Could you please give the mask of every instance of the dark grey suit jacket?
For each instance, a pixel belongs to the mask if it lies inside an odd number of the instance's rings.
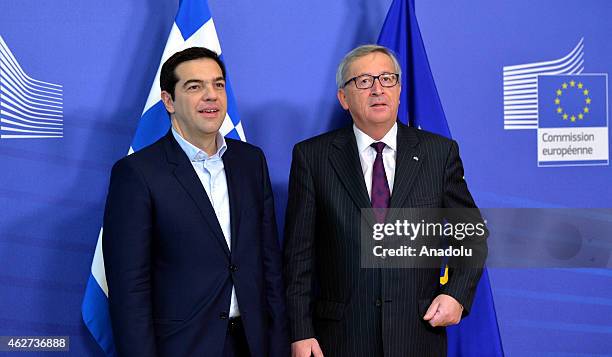
[[[444,328],[432,328],[422,318],[433,298],[441,293],[451,295],[464,306],[464,316],[469,310],[482,269],[454,269],[450,271],[449,282],[443,286],[438,285],[440,269],[360,269],[360,209],[371,207],[361,168],[352,126],[299,142],[294,148],[289,187],[289,196],[285,226],[284,272],[287,286],[287,304],[292,341],[316,337],[326,357],[347,356],[446,356],[446,333]],[[455,141],[398,123],[396,167],[394,184],[390,204],[391,208],[413,207],[476,208],[463,176],[463,168]],[[486,243],[479,247],[481,254],[486,254]]]

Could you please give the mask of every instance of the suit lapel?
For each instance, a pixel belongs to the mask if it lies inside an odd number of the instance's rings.
[[[227,183],[230,209],[231,243],[231,251],[235,251],[238,238],[238,228],[240,224],[240,201],[241,195],[240,191],[242,187],[242,178],[241,167],[239,159],[235,154],[235,150],[232,150],[231,141],[226,139],[227,149],[222,158],[223,159],[224,167]]]
[[[330,154],[330,161],[338,177],[354,202],[360,208],[371,208],[371,203],[364,180],[355,137],[351,126],[340,131],[332,144],[336,149]],[[371,225],[376,221],[371,210],[365,210],[365,218]]]
[[[405,201],[408,195],[411,190],[420,168],[423,159],[418,148],[418,139],[416,135],[416,129],[410,128],[398,122],[397,146],[396,165],[394,184],[390,204],[390,208],[402,208]]]
[[[219,223],[216,216],[214,209],[191,163],[174,138],[171,131],[166,136],[166,145],[165,145],[168,162],[175,165],[174,174],[181,185],[187,192],[194,202],[200,211],[204,220],[208,225],[215,239],[228,257],[230,253]]]

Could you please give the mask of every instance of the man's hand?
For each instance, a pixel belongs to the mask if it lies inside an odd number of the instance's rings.
[[[310,356],[319,357],[323,357],[323,354],[318,342],[315,338],[311,338],[303,340],[297,341],[292,343],[291,346],[292,357],[312,357]]]
[[[439,294],[432,302],[423,318],[424,320],[429,321],[429,324],[433,327],[455,325],[461,320],[463,310],[463,306],[454,298],[445,294]]]

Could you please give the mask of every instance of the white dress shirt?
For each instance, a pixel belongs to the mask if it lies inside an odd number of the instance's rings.
[[[229,197],[227,183],[222,156],[227,149],[227,146],[223,136],[218,132],[216,141],[217,145],[217,150],[215,154],[210,156],[205,152],[187,141],[176,131],[172,127],[172,132],[174,137],[189,159],[214,209],[217,218],[225,238],[228,247],[231,251],[231,236],[230,213]],[[234,287],[232,288],[229,316],[235,317],[240,315]]]
[[[383,164],[391,194],[393,190],[396,163],[397,143],[397,135],[398,127],[396,122],[381,140],[374,140],[354,125],[353,129],[356,140],[362,171],[369,197],[371,198],[372,175],[373,165],[377,153],[375,149],[369,145],[376,142],[384,142],[386,145],[383,151]]]

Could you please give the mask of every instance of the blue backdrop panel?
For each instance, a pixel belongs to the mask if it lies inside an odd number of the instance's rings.
[[[612,46],[608,34],[612,32],[612,7],[608,1],[526,1],[496,2],[474,0],[469,1],[417,1],[417,11],[431,66],[453,136],[459,141],[466,170],[466,177],[478,204],[487,207],[610,207],[612,192],[608,187],[612,176],[611,166],[573,167],[537,167],[537,138],[535,129],[504,130],[503,67],[562,59],[584,38],[583,61],[584,73],[612,73]],[[612,326],[606,316],[612,316],[612,276],[609,270],[511,270],[489,269],[505,354],[512,356],[546,356],[609,355],[612,350]]]
[[[107,2],[83,1],[3,1],[0,5],[0,35],[24,72],[34,79],[61,85],[63,90],[63,137],[52,139],[0,139],[0,161],[2,169],[0,190],[0,335],[71,335],[71,356],[99,355],[99,350],[84,327],[79,309],[87,280],[96,238],[100,227],[110,168],[115,161],[126,153],[156,70],[159,57],[176,9],[176,3],[169,1],[112,1]]]
[[[63,138],[47,139],[0,139],[0,314],[0,334],[71,335],[71,356],[99,356],[99,351],[81,322],[80,307],[101,222],[110,166],[128,151],[179,2],[175,0],[129,1],[57,1],[5,0],[0,5],[0,35],[25,73],[34,79],[62,86]],[[492,207],[607,207],[612,201],[612,192],[607,188],[612,177],[609,166],[577,167],[537,167],[536,129],[504,130],[504,67],[562,59],[583,40],[583,73],[610,73],[612,69],[612,21],[612,7],[607,0],[573,1],[539,1],[517,0],[512,2],[416,0],[416,12],[429,61],[453,137],[459,141],[467,179],[478,205]],[[337,63],[348,50],[359,44],[376,41],[391,0],[363,0],[291,2],[276,0],[262,2],[209,0],[230,76],[247,140],[262,147],[268,157],[281,226],[284,213],[291,148],[297,141],[350,122],[337,103],[334,76]],[[604,317],[612,315],[612,276],[609,270],[491,270],[490,274],[504,348],[508,355],[605,355],[612,351],[612,325]]]

